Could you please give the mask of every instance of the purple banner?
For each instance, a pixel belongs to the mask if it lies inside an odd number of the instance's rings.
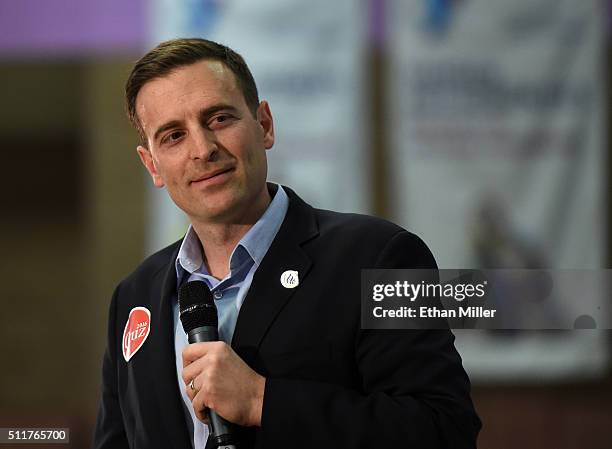
[[[146,34],[147,10],[145,0],[107,0],[103,2],[92,0],[22,0],[0,2],[0,51],[3,55],[22,56],[48,54],[69,54],[88,52],[127,52],[140,49],[145,41]]]

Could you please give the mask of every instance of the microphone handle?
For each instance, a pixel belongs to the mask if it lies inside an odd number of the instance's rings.
[[[207,413],[212,431],[212,435],[217,445],[217,449],[236,449],[236,430],[234,425],[220,416],[214,411],[209,409]],[[217,328],[213,326],[203,326],[194,329],[188,333],[188,340],[190,344],[194,343],[219,341]]]

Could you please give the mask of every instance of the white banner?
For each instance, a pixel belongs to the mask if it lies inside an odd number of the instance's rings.
[[[488,0],[434,1],[392,0],[389,10],[392,85],[390,89],[393,153],[394,219],[423,237],[430,246],[442,268],[601,268],[607,239],[603,232],[607,213],[604,201],[604,90],[603,75],[604,3],[596,0]],[[604,339],[594,332],[582,331],[564,335],[505,333],[482,338],[482,333],[472,332],[460,336],[465,363],[476,377],[548,376],[553,377],[596,375],[605,363]]]
[[[269,101],[275,122],[276,144],[269,154],[269,179],[290,186],[307,201],[318,207],[355,212],[366,212],[370,202],[365,149],[366,133],[361,116],[364,95],[362,86],[363,58],[366,19],[360,3],[352,0],[327,1],[323,0],[229,0],[225,1],[155,0],[152,18],[152,43],[178,37],[199,36],[225,44],[242,55],[251,69],[259,89],[260,99]],[[153,223],[151,248],[157,248],[178,237],[185,228],[185,221],[164,195],[152,194]]]

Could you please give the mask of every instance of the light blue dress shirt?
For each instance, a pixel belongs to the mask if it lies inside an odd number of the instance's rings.
[[[198,236],[190,224],[181,246],[175,263],[177,276],[177,287],[188,281],[200,280],[206,282],[213,294],[218,313],[219,329],[219,338],[230,345],[241,306],[248,292],[255,272],[261,263],[277,233],[285,217],[288,206],[288,197],[280,185],[276,193],[264,214],[242,238],[234,249],[229,259],[229,273],[222,281],[209,274],[204,261]],[[185,390],[185,385],[182,379],[182,350],[189,343],[180,321],[178,302],[175,297],[173,308],[174,318],[176,365],[179,388],[183,399],[188,426],[192,430],[194,449],[204,449],[209,433],[208,427],[197,418]]]

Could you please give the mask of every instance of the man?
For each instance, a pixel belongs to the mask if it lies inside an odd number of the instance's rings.
[[[94,439],[95,448],[205,448],[209,436],[204,413],[208,407],[240,428],[241,448],[353,448],[360,447],[473,448],[480,425],[469,396],[469,384],[449,331],[377,331],[360,329],[360,269],[365,268],[436,268],[432,254],[419,238],[393,224],[375,218],[313,209],[288,188],[267,183],[266,151],[274,145],[273,120],[268,102],[259,101],[255,83],[243,59],[229,48],[201,39],[179,39],[160,44],[137,62],[126,84],[127,111],[142,139],[137,151],[156,187],[165,187],[175,203],[188,215],[191,224],[184,238],[150,257],[116,288],[110,307],[108,345],[104,358],[102,397]],[[202,279],[211,287],[218,310],[221,342],[188,345],[178,317],[177,292],[181,284]],[[131,318],[141,313],[139,324]]]

